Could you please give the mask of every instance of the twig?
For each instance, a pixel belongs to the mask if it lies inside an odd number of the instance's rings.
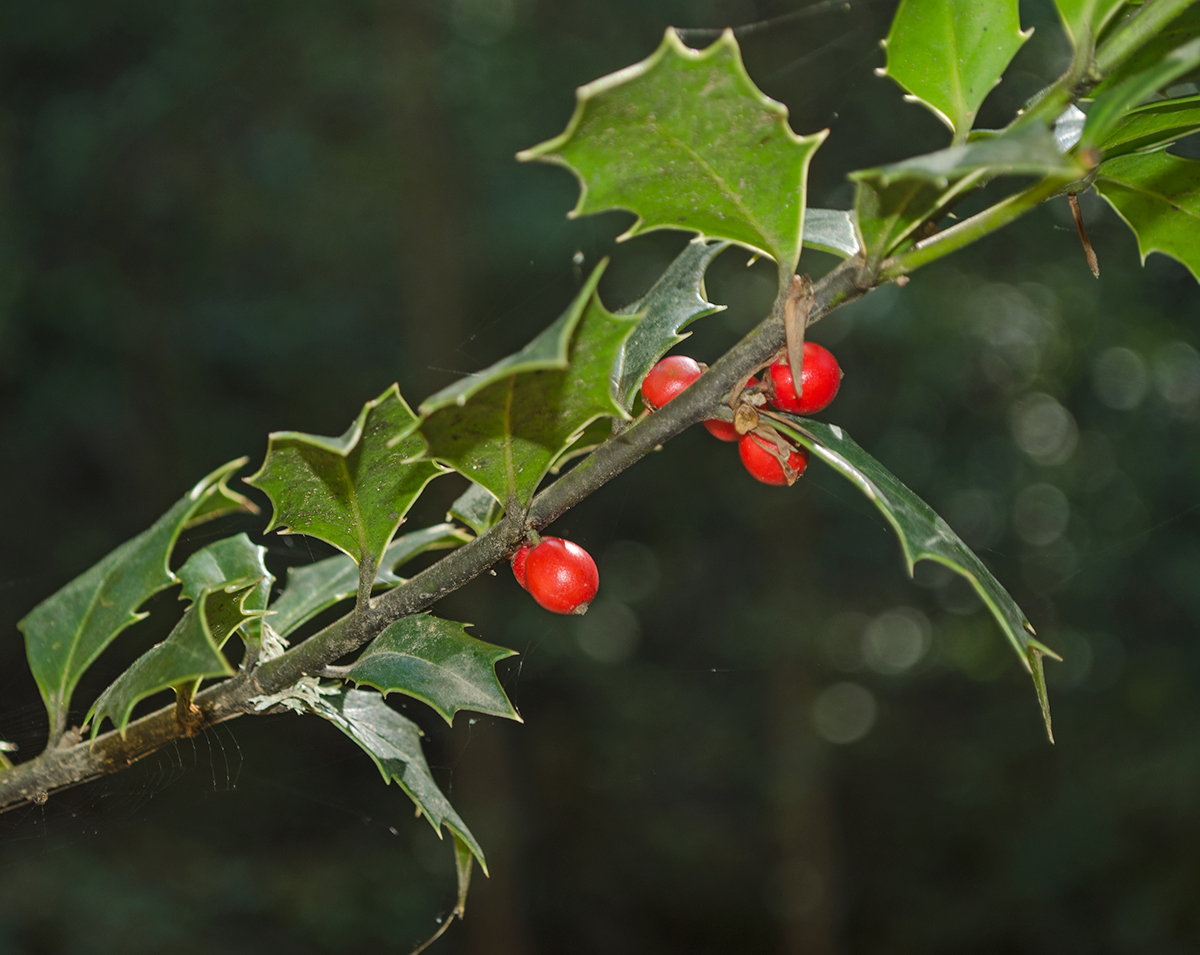
[[[1068,199],[1080,239],[1084,249],[1088,264],[1094,276],[1099,279],[1100,273],[1098,260],[1087,233],[1082,217],[1080,207],[1076,193],[1068,193]]]
[[[784,308],[784,322],[788,362],[797,395],[802,389],[803,351],[805,332],[813,302],[813,284],[808,276],[793,275]]]

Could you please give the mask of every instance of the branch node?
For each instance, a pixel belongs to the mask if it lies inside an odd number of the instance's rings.
[[[191,688],[188,684],[175,688],[176,696],[175,719],[184,736],[190,738],[199,735],[206,724],[201,709],[193,702]]]

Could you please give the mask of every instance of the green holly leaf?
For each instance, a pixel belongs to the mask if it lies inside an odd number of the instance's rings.
[[[342,554],[309,565],[289,568],[284,592],[269,606],[270,614],[265,622],[281,637],[286,637],[322,611],[355,594],[358,588],[359,572],[353,560]],[[402,581],[394,572],[406,562],[427,551],[454,548],[471,539],[465,531],[448,524],[440,524],[398,537],[385,552],[374,581],[375,586],[391,587]]]
[[[867,259],[876,263],[902,245],[924,222],[935,221],[952,201],[967,191],[993,178],[1005,175],[1057,176],[1066,184],[1087,172],[1072,156],[1058,152],[1053,132],[1037,124],[1002,133],[981,135],[966,143],[890,165],[849,174],[856,185],[855,217]]]
[[[108,554],[102,560],[33,609],[17,626],[24,634],[30,667],[49,713],[52,741],[65,729],[70,699],[81,676],[118,634],[147,614],[136,611],[150,596],[178,582],[168,565],[175,544],[182,529],[237,510],[254,510],[253,505],[226,487],[226,480],[246,462],[244,457],[223,466],[203,479],[150,528]]]
[[[940,212],[982,177],[978,172],[947,187],[924,177],[900,179],[885,185],[871,176],[871,170],[852,174],[856,185],[855,208],[855,223],[867,261],[875,266],[904,243],[913,241],[914,233],[926,222],[941,218]]]
[[[515,655],[515,651],[484,642],[466,634],[466,624],[446,620],[424,613],[403,618],[387,627],[349,668],[344,678],[357,684],[373,686],[384,694],[400,692],[427,703],[450,725],[456,712],[464,709],[521,721],[499,682],[494,667],[498,661]]]
[[[395,531],[428,482],[444,471],[429,460],[413,460],[423,450],[420,439],[412,436],[396,442],[397,433],[410,432],[416,419],[394,384],[376,399],[367,403],[353,425],[339,439],[294,432],[276,432],[271,435],[264,465],[246,482],[266,492],[275,508],[267,531],[278,528],[285,533],[303,533],[330,543],[373,572]]]
[[[1136,235],[1143,264],[1150,252],[1161,252],[1179,260],[1200,282],[1200,161],[1182,158],[1161,151],[1125,156],[1105,162],[1099,167],[1094,186]]]
[[[1114,88],[1122,85],[1137,76],[1151,70],[1173,51],[1195,39],[1200,33],[1200,6],[1192,0],[1193,5],[1189,6],[1162,30],[1146,38],[1137,50],[1119,66],[1106,76],[1092,92],[1092,97],[1098,99]],[[1194,72],[1179,77],[1180,82],[1198,78]],[[1129,20],[1121,28],[1134,21]]]
[[[849,211],[815,208],[807,208],[805,216],[803,236],[804,247],[813,248],[846,258],[856,255],[861,249],[855,229],[853,217]]]
[[[628,418],[615,396],[615,381],[621,349],[638,321],[637,317],[616,315],[605,310],[594,289],[608,260],[596,268],[572,304],[560,318],[521,351],[435,394],[421,405],[420,433],[428,444],[428,456],[446,464],[488,490],[511,511],[526,506],[552,464],[588,424],[602,416]]]
[[[478,535],[485,533],[503,517],[503,507],[491,492],[479,485],[472,482],[469,487],[452,505],[446,516],[447,520],[456,519],[467,525]]]
[[[926,107],[951,129],[957,142],[964,142],[985,97],[999,82],[1011,59],[1033,31],[1021,32],[1017,0],[902,0],[884,44],[887,56],[886,66],[877,72],[890,77],[909,93],[906,99]]]
[[[792,275],[801,250],[808,163],[828,131],[805,137],[797,136],[788,125],[786,107],[763,94],[748,77],[732,30],[702,52],[687,48],[673,29],[668,29],[659,48],[647,60],[578,88],[576,110],[563,134],[518,154],[519,160],[540,160],[563,165],[577,176],[582,191],[571,217],[621,208],[639,217],[621,239],[654,229],[675,228],[731,241],[774,258],[786,275]]]
[[[123,738],[133,709],[140,700],[171,687],[190,686],[200,679],[231,675],[235,672],[219,649],[232,633],[247,622],[261,616],[263,611],[247,611],[242,602],[260,588],[258,580],[239,582],[217,590],[204,589],[165,640],[138,658],[95,702],[84,723],[91,722],[91,738],[95,740],[105,719],[110,719]]]
[[[1076,160],[1059,152],[1052,130],[1039,124],[1016,128],[1010,132],[990,133],[974,138],[969,142],[871,170],[852,173],[851,178],[855,180],[868,177],[885,187],[906,179],[928,180],[944,188],[972,173],[984,173],[988,179],[1005,175],[1023,175],[1075,177],[1086,172]]]
[[[1048,738],[1053,739],[1041,668],[1042,655],[1057,656],[1034,638],[1034,631],[1025,614],[982,562],[940,516],[837,426],[791,415],[775,415],[770,422],[780,431],[809,448],[814,454],[848,479],[871,500],[895,531],[901,545],[907,569],[911,577],[916,561],[926,559],[941,563],[966,579],[981,597],[1013,647],[1026,670],[1033,676],[1043,710]]]
[[[1108,23],[1120,10],[1127,0],[1054,0],[1064,27],[1075,47],[1093,48],[1096,39]]]
[[[1162,148],[1184,137],[1200,131],[1200,95],[1155,102],[1130,110],[1097,144],[1106,159],[1113,159],[1123,155]]]
[[[700,237],[691,241],[642,298],[621,310],[619,314],[641,316],[636,327],[625,344],[622,354],[618,392],[621,402],[627,410],[631,408],[642,381],[655,363],[673,347],[687,338],[690,334],[679,334],[681,330],[699,318],[721,311],[724,307],[707,302],[704,295],[704,275],[710,262],[727,247],[728,243],[710,243]]]
[[[1154,64],[1097,95],[1088,113],[1081,142],[1081,148],[1086,149],[1097,146],[1108,138],[1128,116],[1130,109],[1142,103],[1150,96],[1200,65],[1200,36],[1169,52]]]
[[[249,579],[259,581],[243,599],[242,608],[248,612],[266,610],[274,578],[265,565],[266,548],[253,544],[245,533],[216,542],[194,553],[177,572],[182,584],[180,598],[195,602],[205,590],[214,591],[234,581]],[[239,630],[247,646],[256,646],[261,640],[262,619],[257,618],[247,621]]]
[[[486,875],[488,870],[482,850],[470,831],[437,786],[422,752],[421,741],[422,732],[417,725],[392,709],[378,693],[355,689],[321,694],[312,711],[329,720],[364,750],[376,764],[386,782],[395,781],[405,792],[441,838],[443,824],[468,847]]]

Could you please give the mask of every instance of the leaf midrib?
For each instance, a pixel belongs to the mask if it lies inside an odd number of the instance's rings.
[[[956,127],[954,131],[955,137],[965,136],[962,126],[965,120],[969,130],[970,118],[966,106],[959,67],[958,38],[954,28],[953,14],[948,2],[943,8],[948,18],[947,42],[949,47],[949,60],[953,65],[950,74],[952,92],[958,112]]]
[[[1181,212],[1194,219],[1200,221],[1200,214],[1173,202],[1164,195],[1109,176],[1100,176],[1101,180],[1110,183],[1134,193],[1162,202],[1176,211]]]
[[[442,664],[404,650],[378,650],[355,666],[368,662],[373,659],[385,658],[389,660],[410,661],[435,670],[439,675],[448,675],[456,687],[468,687],[477,691],[473,695],[478,699],[479,693],[477,686],[473,683]],[[412,691],[392,686],[391,690],[404,693],[409,693]],[[468,649],[461,652],[470,654],[472,652]],[[454,712],[463,707],[453,707]]]
[[[505,475],[507,487],[507,497],[510,504],[517,499],[516,470],[512,444],[514,436],[512,425],[512,410],[516,385],[516,375],[508,377],[503,415],[504,453]]]
[[[57,699],[55,703],[56,709],[62,706],[65,699],[67,686],[71,682],[70,675],[75,654],[81,642],[83,633],[86,629],[95,608],[111,579],[111,574],[106,572],[101,586],[97,587],[73,635],[68,652],[63,664]],[[128,614],[131,619],[127,622],[135,622],[138,618],[136,609]]]
[[[657,122],[650,125],[666,142],[677,146],[688,154],[707,174],[755,231],[764,241],[764,246],[770,245],[771,237],[759,218],[729,186],[726,180],[700,153],[687,143],[672,134]],[[764,249],[773,254],[778,261],[780,250],[776,248]]]

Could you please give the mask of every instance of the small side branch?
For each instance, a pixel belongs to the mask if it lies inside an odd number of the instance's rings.
[[[1096,254],[1092,246],[1082,218],[1080,207],[1076,193],[1068,193],[1068,199],[1079,237],[1083,246],[1088,264],[1094,276],[1099,279],[1100,271]]]

